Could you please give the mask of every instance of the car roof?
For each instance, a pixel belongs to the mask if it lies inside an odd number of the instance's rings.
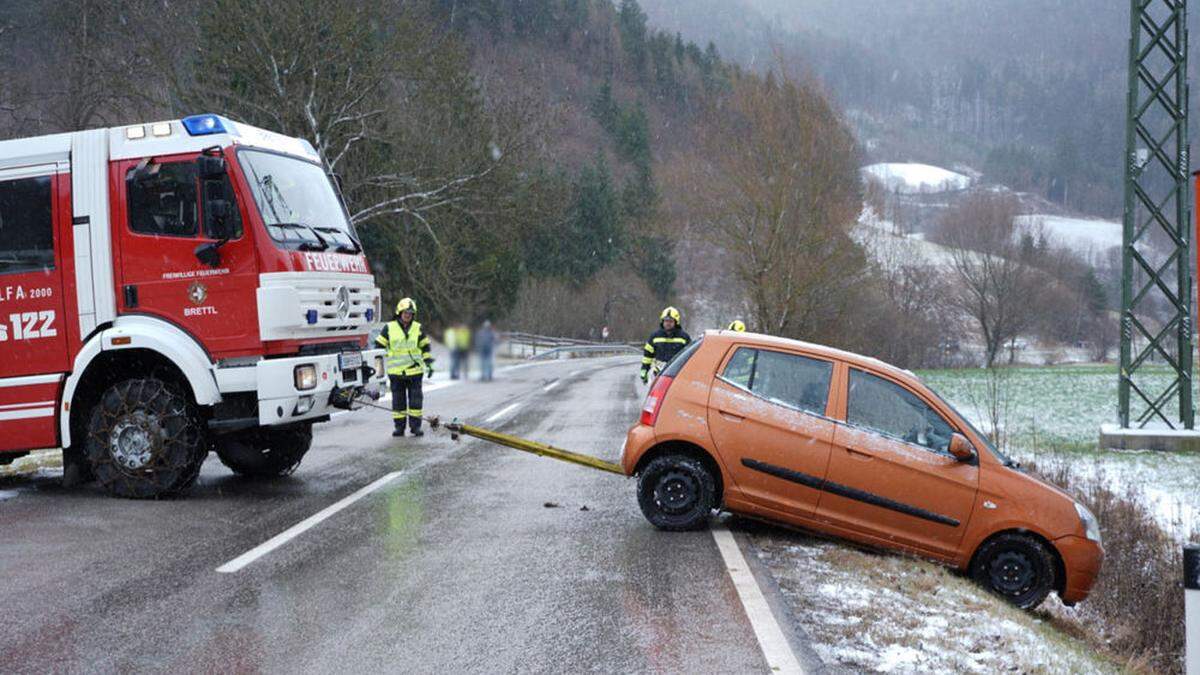
[[[742,344],[767,348],[777,348],[802,351],[817,356],[845,362],[850,365],[889,375],[899,380],[916,385],[921,384],[920,379],[911,371],[894,366],[875,358],[815,343],[757,333],[726,330],[707,330],[704,335],[704,339],[725,344]]]

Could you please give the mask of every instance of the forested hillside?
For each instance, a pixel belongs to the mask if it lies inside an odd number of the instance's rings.
[[[841,0],[701,0],[685,4],[668,0],[647,0],[646,7],[655,24],[700,41],[712,40],[736,62],[760,67],[774,63],[779,54],[802,61],[846,110],[871,158],[880,161],[920,161],[948,166],[960,161],[984,172],[985,179],[1032,192],[1075,211],[1110,217],[1120,216],[1129,3],[1076,0],[1010,0],[1002,3],[947,0]]]
[[[857,148],[840,117],[809,84],[749,74],[723,60],[716,50],[652,28],[636,0],[471,0],[319,1],[215,0],[209,3],[163,3],[158,0],[69,0],[6,5],[0,12],[0,135],[11,137],[111,125],[209,111],[311,140],[340,181],[350,211],[389,299],[404,294],[420,298],[427,320],[499,318],[521,328],[584,336],[608,324],[619,337],[640,337],[668,301],[704,309],[706,321],[783,312],[775,330],[795,334],[829,323],[797,319],[790,306],[818,289],[799,289],[782,299],[782,310],[754,302],[746,279],[775,284],[757,259],[727,261],[717,214],[699,209],[694,191],[700,170],[718,170],[698,150],[701,138],[723,160],[732,148],[711,135],[732,128],[786,156],[810,146],[813,138],[830,139],[837,190],[806,206],[805,219],[832,215],[824,236],[836,238],[803,254],[818,257],[824,245],[855,247],[847,235],[858,209]],[[783,127],[771,128],[724,105],[734,91],[780,105]],[[781,244],[806,223],[798,216],[777,234]],[[866,273],[860,254],[845,278]],[[770,181],[761,171],[747,181]]]

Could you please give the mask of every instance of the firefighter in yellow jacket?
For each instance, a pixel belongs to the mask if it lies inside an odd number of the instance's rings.
[[[387,350],[387,371],[391,387],[394,427],[393,436],[399,437],[405,434],[406,422],[414,437],[424,436],[421,430],[423,396],[422,385],[423,377],[433,377],[433,358],[430,348],[430,339],[423,331],[421,324],[414,319],[418,307],[411,298],[403,298],[398,303],[394,320],[386,324],[376,342]]]

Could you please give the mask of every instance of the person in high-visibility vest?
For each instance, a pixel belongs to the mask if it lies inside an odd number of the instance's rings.
[[[414,438],[425,435],[421,429],[423,398],[422,384],[424,377],[432,378],[434,371],[429,337],[425,335],[419,322],[415,321],[416,303],[410,298],[403,298],[398,303],[394,320],[386,324],[376,342],[387,350],[387,371],[391,387],[394,428],[392,436],[398,437],[405,436],[406,423]]]
[[[727,330],[738,332],[746,332],[746,326],[744,322],[740,320],[734,320],[728,325]]]
[[[669,306],[663,310],[660,316],[660,328],[651,335],[644,347],[640,377],[644,384],[648,381],[651,369],[656,377],[669,361],[691,341],[690,336],[682,329],[680,312],[676,308]]]

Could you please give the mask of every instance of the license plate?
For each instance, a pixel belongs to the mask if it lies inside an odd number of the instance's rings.
[[[345,371],[358,369],[363,366],[363,361],[362,354],[358,352],[347,352],[339,354],[339,364],[340,370]]]

